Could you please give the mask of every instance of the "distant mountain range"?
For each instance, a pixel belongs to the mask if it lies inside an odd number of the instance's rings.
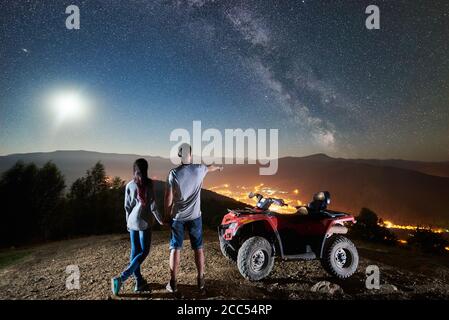
[[[0,172],[5,171],[18,161],[22,161],[26,163],[32,162],[39,166],[49,161],[55,163],[65,175],[67,185],[71,184],[78,178],[84,175],[86,171],[94,165],[97,161],[101,161],[105,165],[108,176],[119,176],[126,180],[132,178],[132,165],[135,160],[140,157],[144,157],[149,161],[150,167],[150,172],[152,177],[158,180],[164,180],[168,172],[173,166],[169,160],[159,157],[135,155],[133,154],[125,154],[105,153],[77,150],[69,151],[41,152],[18,154],[13,154],[5,156],[0,156]]]
[[[394,159],[388,160],[366,159],[361,159],[349,160],[346,161],[352,161],[356,163],[361,163],[380,166],[386,166],[416,171],[427,174],[436,176],[445,177],[449,177],[449,161],[443,162],[432,162],[414,161],[400,160]]]
[[[286,190],[299,189],[302,201],[309,200],[313,193],[320,190],[329,190],[332,195],[332,208],[357,214],[362,207],[368,207],[385,219],[392,219],[395,223],[408,224],[421,223],[442,226],[449,226],[449,210],[446,202],[449,197],[449,162],[426,162],[399,160],[351,159],[333,158],[323,154],[318,154],[304,157],[287,157],[279,159],[279,170],[275,176],[259,176],[259,165],[227,165],[222,173],[212,174],[206,178],[205,188],[222,184],[243,185],[250,186],[260,183]],[[18,161],[33,162],[40,166],[50,160],[56,164],[64,174],[68,186],[99,160],[104,164],[108,175],[121,177],[127,181],[132,175],[132,163],[140,155],[103,153],[84,151],[56,151],[47,153],[31,153],[0,156],[0,172],[5,171]],[[174,166],[169,160],[160,157],[144,156],[150,162],[150,174],[154,179],[165,180],[167,173]]]
[[[221,182],[231,184],[255,184],[262,183],[266,185],[278,187],[288,191],[298,188],[302,201],[308,201],[315,192],[321,190],[327,190],[331,192],[332,198],[332,207],[337,210],[348,211],[357,215],[362,207],[367,207],[373,210],[385,219],[389,219],[396,223],[405,224],[415,224],[420,223],[438,226],[449,226],[449,209],[446,201],[449,197],[449,177],[432,175],[419,171],[423,168],[432,169],[429,163],[424,166],[410,164],[406,161],[395,161],[396,165],[404,164],[404,168],[391,166],[391,160],[367,160],[337,159],[320,154],[304,157],[288,157],[279,159],[279,168],[276,176],[258,176],[258,166],[229,166],[222,175],[212,175],[207,178],[209,183],[213,185]],[[444,171],[444,164],[449,169],[449,163],[436,163],[435,167],[440,173]]]

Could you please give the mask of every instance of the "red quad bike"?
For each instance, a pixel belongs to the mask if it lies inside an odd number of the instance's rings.
[[[257,197],[257,203],[255,207],[241,210],[229,210],[218,229],[221,251],[226,258],[237,263],[238,269],[244,278],[254,281],[261,280],[269,275],[272,270],[275,256],[285,260],[307,260],[320,259],[323,268],[331,275],[341,279],[346,279],[353,275],[357,268],[359,259],[356,247],[349,239],[344,236],[348,230],[345,224],[350,223],[355,223],[354,217],[346,213],[328,210],[327,206],[330,202],[330,195],[328,191],[315,193],[312,203],[306,206],[296,207],[297,211],[295,214],[280,214],[268,210],[274,202],[282,207],[286,205],[282,199],[266,198],[259,194],[249,193],[250,198]]]

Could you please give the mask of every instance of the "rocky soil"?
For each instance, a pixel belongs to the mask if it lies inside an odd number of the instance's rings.
[[[328,276],[322,268],[319,261],[297,262],[288,262],[276,261],[274,269],[269,278],[260,282],[252,283],[242,278],[235,265],[224,258],[221,254],[217,237],[214,232],[206,232],[205,239],[207,266],[207,292],[201,296],[196,289],[196,271],[192,254],[187,241],[183,253],[178,287],[179,293],[175,296],[165,291],[165,286],[169,278],[168,267],[168,231],[158,231],[153,234],[153,245],[149,256],[142,267],[142,273],[151,285],[152,293],[135,294],[132,290],[133,280],[128,281],[119,297],[112,297],[110,291],[110,278],[120,272],[127,264],[129,257],[129,241],[127,235],[118,235],[96,236],[57,242],[26,248],[30,252],[20,260],[0,269],[0,299],[269,299],[429,299],[449,299],[449,257],[429,257],[400,248],[378,247],[361,243],[357,243],[361,257],[358,271],[350,280],[338,281]],[[367,290],[365,286],[365,270],[368,265],[377,265],[380,269],[381,289]],[[70,265],[78,265],[80,272],[80,288],[71,290],[66,289],[67,274],[65,269]]]

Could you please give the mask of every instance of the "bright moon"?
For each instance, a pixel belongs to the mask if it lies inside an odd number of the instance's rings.
[[[86,99],[82,96],[80,92],[67,90],[68,91],[64,91],[56,92],[52,95],[51,101],[51,105],[53,110],[57,116],[60,121],[68,120],[72,120],[80,118],[85,114],[87,106]]]

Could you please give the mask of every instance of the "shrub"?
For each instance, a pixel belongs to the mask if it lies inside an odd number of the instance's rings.
[[[375,212],[367,208],[362,208],[359,215],[356,217],[357,223],[352,226],[350,230],[351,235],[357,238],[368,241],[393,245],[397,244],[397,236],[392,232],[386,228],[381,225],[381,221]]]
[[[429,229],[417,228],[411,235],[408,239],[407,242],[410,247],[418,249],[426,253],[441,253],[445,252],[445,247],[447,247],[449,243],[446,239],[443,238],[441,234],[436,233]]]

